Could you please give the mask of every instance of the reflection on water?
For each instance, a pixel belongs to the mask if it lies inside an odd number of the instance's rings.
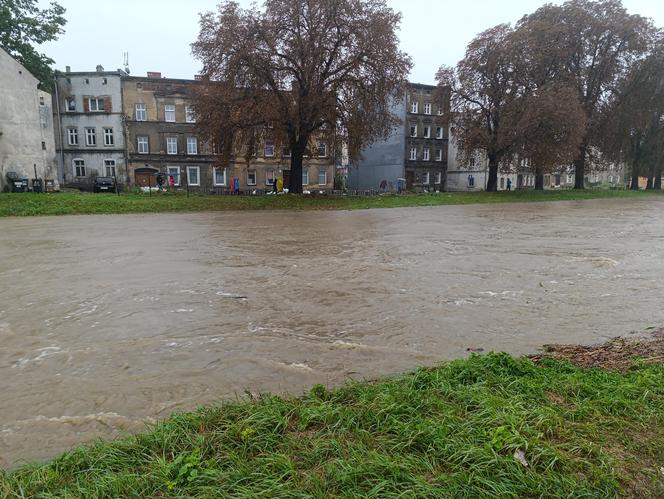
[[[314,383],[339,383],[348,378],[376,377],[467,354],[468,349],[503,350],[518,354],[535,351],[541,344],[555,342],[592,342],[664,322],[663,294],[664,288],[664,219],[651,216],[664,208],[664,201],[603,201],[590,202],[446,207],[340,212],[253,212],[197,214],[0,219],[0,465],[11,466],[19,459],[42,459],[99,436],[110,437],[142,428],[144,422],[252,390],[297,393]]]

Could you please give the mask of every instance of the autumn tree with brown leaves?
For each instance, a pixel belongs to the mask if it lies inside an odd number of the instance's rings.
[[[209,12],[201,16],[199,38],[193,45],[193,54],[203,62],[203,77],[207,82],[195,96],[194,105],[199,130],[203,138],[213,142],[221,153],[222,161],[228,161],[241,150],[248,157],[257,142],[267,137],[290,150],[290,193],[302,193],[302,160],[322,136],[336,146],[346,144],[351,159],[359,157],[361,150],[374,141],[386,138],[400,119],[389,111],[392,99],[403,94],[411,63],[410,58],[399,50],[397,32],[402,16],[389,8],[384,0],[266,0],[261,8],[254,6],[244,10],[235,2],[226,0],[220,4],[216,13]]]
[[[532,14],[526,16],[516,25],[516,31],[526,36],[530,52],[533,56],[532,67],[538,69],[537,77],[540,81],[573,86],[584,111],[586,124],[574,162],[575,176],[575,188],[583,189],[587,160],[594,149],[600,150],[604,140],[599,132],[606,127],[602,120],[611,118],[603,110],[626,77],[634,64],[645,57],[656,33],[651,21],[641,16],[628,14],[620,0],[570,0],[559,6],[550,4],[545,5]]]

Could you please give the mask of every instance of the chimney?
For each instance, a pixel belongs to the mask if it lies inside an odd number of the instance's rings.
[[[102,65],[98,65],[96,66],[96,70],[99,74],[100,73],[104,72],[104,69]]]
[[[162,76],[161,72],[147,72],[147,77],[153,79],[161,79],[162,77]]]
[[[70,66],[66,66],[66,68],[65,72],[67,73],[71,73],[71,68]]]

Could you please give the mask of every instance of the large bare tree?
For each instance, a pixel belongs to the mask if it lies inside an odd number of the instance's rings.
[[[328,140],[346,144],[351,158],[357,158],[364,147],[387,136],[400,119],[391,113],[392,99],[402,96],[411,64],[410,58],[400,50],[397,35],[401,15],[389,8],[384,0],[266,0],[261,8],[254,6],[244,10],[235,2],[227,0],[220,4],[216,13],[201,14],[199,38],[193,45],[193,54],[203,62],[203,76],[207,82],[197,94],[194,103],[199,128],[203,137],[215,143],[226,160],[240,149],[249,156],[255,144],[267,135],[290,150],[290,192],[302,193],[302,159],[322,135]]]
[[[529,35],[529,46],[534,59],[540,59],[532,65],[540,69],[536,76],[541,82],[550,81],[573,85],[586,116],[586,127],[574,161],[575,175],[575,188],[584,189],[585,166],[591,152],[602,142],[597,132],[603,129],[602,119],[609,117],[602,110],[627,74],[634,63],[645,56],[656,32],[650,20],[637,15],[630,15],[619,0],[570,0],[561,5],[546,4],[535,12],[524,17],[516,26],[516,30]]]

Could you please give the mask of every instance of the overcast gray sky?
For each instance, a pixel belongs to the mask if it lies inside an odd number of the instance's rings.
[[[190,45],[198,35],[198,13],[215,9],[219,0],[117,0],[109,1],[79,0],[57,0],[67,11],[66,32],[58,41],[44,45],[42,50],[55,60],[57,68],[63,70],[67,64],[75,71],[93,70],[98,63],[109,71],[122,66],[124,52],[129,52],[129,66],[133,75],[144,76],[147,71],[161,71],[164,77],[193,78],[200,68],[200,63],[191,56]],[[546,2],[539,0],[387,0],[391,7],[403,14],[400,36],[402,48],[413,58],[414,66],[410,81],[433,84],[435,71],[441,64],[454,65],[463,56],[467,43],[478,33],[497,24],[516,21],[523,15],[533,11]],[[658,27],[664,27],[664,0],[622,0],[628,11],[653,18]],[[249,5],[251,0],[239,0],[242,5]],[[41,4],[46,5],[48,0],[40,0]]]

